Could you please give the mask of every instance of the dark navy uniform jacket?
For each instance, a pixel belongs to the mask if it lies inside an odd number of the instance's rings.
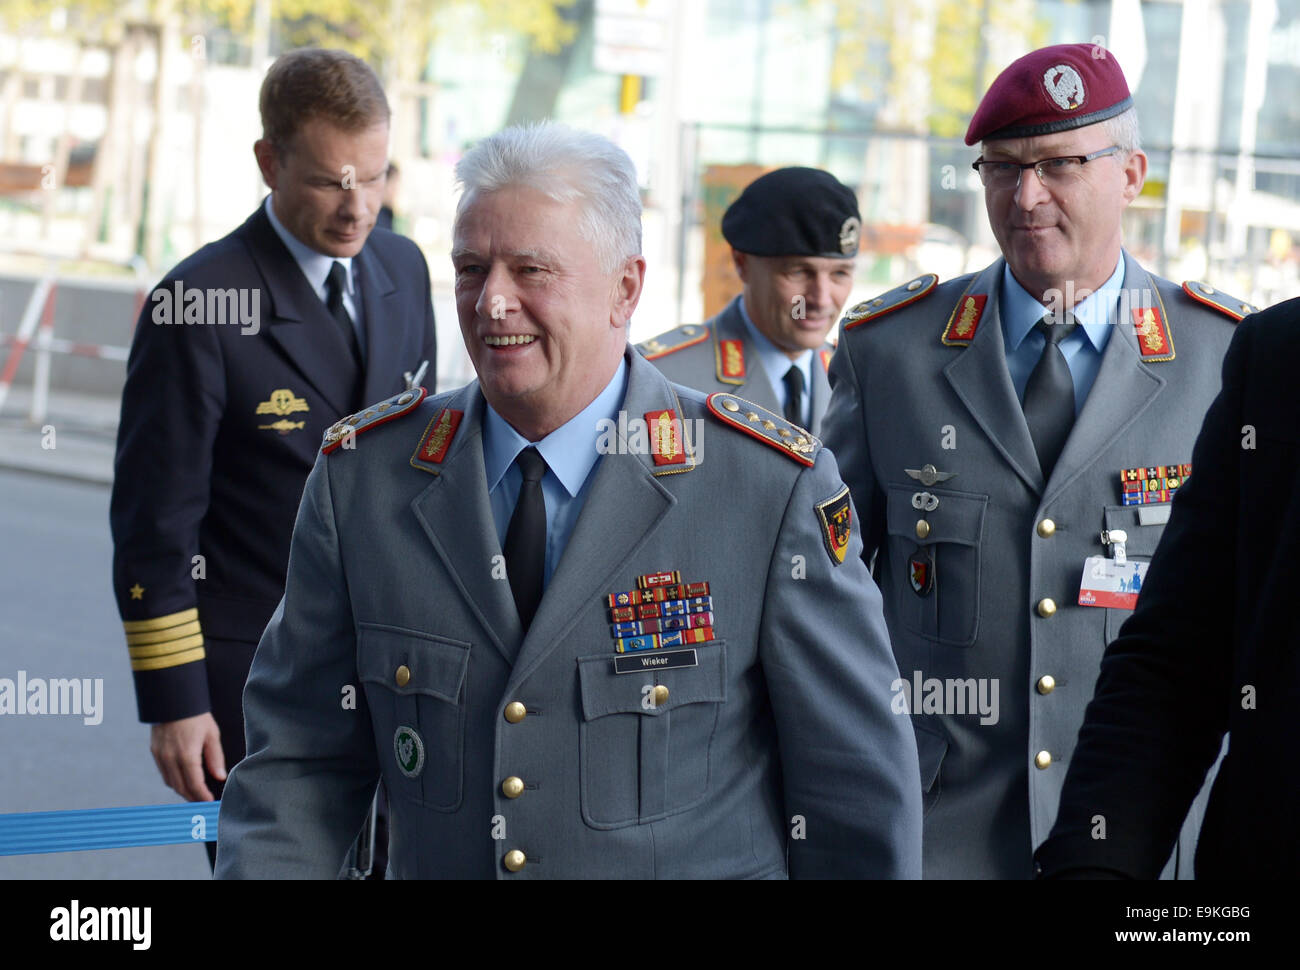
[[[256,643],[283,591],[291,532],[301,494],[325,429],[366,401],[380,400],[404,389],[404,372],[414,372],[427,359],[430,386],[435,369],[436,340],[428,268],[420,251],[410,240],[376,228],[353,262],[366,322],[365,374],[361,375],[337,325],[260,207],[237,229],[182,261],[158,284],[141,310],[129,357],[119,430],[110,516],[114,543],[113,586],[127,635],[141,721],[166,722],[209,710],[204,638]]]

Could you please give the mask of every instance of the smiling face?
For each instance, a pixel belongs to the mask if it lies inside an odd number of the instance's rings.
[[[603,271],[593,246],[579,232],[573,204],[561,204],[533,189],[515,186],[473,196],[456,218],[452,255],[458,316],[465,344],[486,399],[499,414],[527,439],[535,442],[575,416],[603,390],[613,376],[627,342],[627,324],[639,299],[646,261],[637,255],[613,272]]]
[[[1030,293],[1047,303],[1046,290],[1067,291],[1066,281],[1072,281],[1074,290],[1095,290],[1113,274],[1121,251],[1121,219],[1123,210],[1140,192],[1148,165],[1144,152],[1100,157],[1083,165],[1075,181],[1063,186],[1045,187],[1033,170],[1025,169],[1016,188],[985,188],[986,206],[991,227],[1015,278]],[[1106,125],[1099,123],[1057,134],[986,142],[983,158],[1027,163],[1051,157],[1086,155],[1111,146]]]
[[[255,143],[254,150],[265,181],[273,191],[272,204],[277,218],[297,239],[319,253],[336,257],[354,257],[364,246],[382,204],[387,166],[388,126],[383,123],[356,131],[346,131],[320,117],[305,122],[284,149],[278,152],[265,138]]]
[[[732,253],[737,272],[744,284],[745,307],[758,330],[793,359],[822,345],[852,287],[854,264],[852,259],[796,256],[764,257],[741,253],[733,249]]]

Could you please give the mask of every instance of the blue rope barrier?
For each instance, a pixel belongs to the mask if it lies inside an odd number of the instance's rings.
[[[10,814],[0,814],[0,856],[33,854],[216,841],[220,801]]]

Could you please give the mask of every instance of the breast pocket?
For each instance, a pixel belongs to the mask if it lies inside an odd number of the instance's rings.
[[[385,783],[391,796],[406,799],[439,811],[455,811],[462,798],[464,711],[463,697],[470,643],[401,628],[361,624],[358,641],[358,668],[371,712]]]
[[[1164,531],[1164,526],[1171,508],[1171,503],[1157,503],[1144,506],[1108,506],[1103,510],[1106,531],[1122,530],[1128,535],[1125,544],[1126,557],[1130,562],[1149,563]],[[1105,643],[1109,644],[1118,636],[1120,627],[1133,614],[1133,610],[1106,607]],[[1148,521],[1159,520],[1152,524],[1142,525],[1144,516]],[[1106,548],[1101,546],[1098,554],[1106,554]]]
[[[577,658],[583,720],[580,729],[581,796],[583,820],[593,828],[608,829],[654,821],[696,806],[708,795],[711,746],[721,706],[725,701],[726,669],[725,641],[713,640],[695,647],[699,666],[616,674],[613,653]]]
[[[892,584],[894,615],[904,630],[933,642],[953,646],[971,646],[977,637],[979,616],[982,527],[989,496],[915,485],[890,485],[887,498],[887,523],[891,572],[900,579]],[[915,509],[912,496],[925,491],[937,499],[939,504],[929,511]],[[925,519],[924,536],[918,534],[917,523]]]

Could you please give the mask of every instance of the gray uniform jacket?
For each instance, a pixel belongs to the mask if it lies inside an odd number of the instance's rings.
[[[832,450],[862,518],[866,556],[873,555],[891,636],[916,728],[925,809],[925,877],[1030,878],[1033,851],[1048,835],[1086,706],[1093,693],[1102,654],[1131,610],[1078,605],[1085,559],[1113,551],[1101,541],[1102,530],[1124,530],[1127,559],[1149,561],[1162,532],[1168,503],[1139,508],[1122,504],[1121,470],[1190,462],[1197,430],[1217,390],[1219,369],[1242,306],[1199,284],[1181,287],[1149,274],[1126,252],[1125,287],[1147,330],[1141,337],[1127,311],[1109,338],[1094,384],[1048,482],[1044,478],[1008,369],[997,302],[1004,261],[940,285],[929,275],[849,311],[831,367],[832,399],[824,424],[826,446]],[[1189,815],[1176,858],[1179,874],[1189,877],[1200,808]],[[971,713],[979,692],[998,701],[996,715]],[[919,480],[927,465],[951,478]]]
[[[721,391],[732,393],[778,413],[783,411],[775,395],[768,375],[742,319],[739,295],[720,313],[706,323],[681,326],[637,345],[637,349],[673,381],[706,393]],[[826,372],[834,345],[827,343],[813,354],[811,392],[811,430],[816,435],[829,402],[830,390]]]
[[[476,382],[412,406],[395,397],[384,415],[361,416],[353,448],[322,455],[309,478],[294,533],[286,592],[259,645],[244,697],[249,756],[232,770],[221,806],[218,877],[335,877],[382,774],[390,799],[390,874],[398,878],[919,877],[920,798],[914,737],[905,718],[891,712],[889,686],[896,676],[878,591],[863,563],[848,494],[829,451],[726,396],[713,399],[672,384],[629,347],[628,429],[598,461],[582,512],[526,637],[521,632],[489,506],[481,439],[484,402]],[[638,576],[672,570],[686,583],[710,583],[713,639],[694,645],[698,664],[617,672],[608,595],[637,589]],[[688,452],[637,453],[633,420],[669,409],[686,422]],[[678,656],[668,647],[629,659]]]

